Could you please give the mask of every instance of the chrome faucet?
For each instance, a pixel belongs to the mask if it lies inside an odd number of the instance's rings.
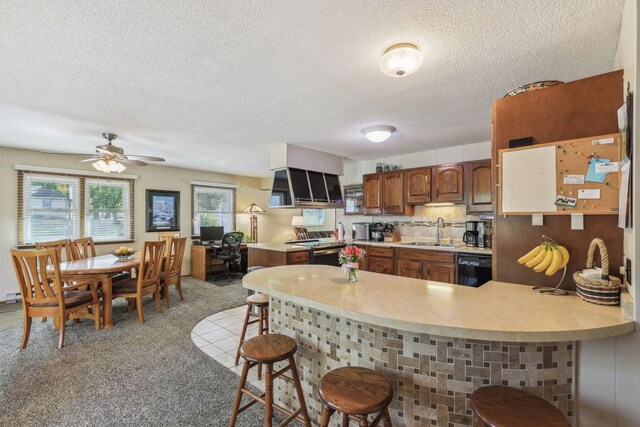
[[[441,234],[440,223],[442,223],[442,229],[446,228],[445,227],[445,222],[443,218],[439,216],[436,222],[436,240],[435,238],[436,245],[439,245],[440,243]]]

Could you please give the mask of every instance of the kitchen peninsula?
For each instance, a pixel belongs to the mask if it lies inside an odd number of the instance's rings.
[[[255,271],[244,277],[243,287],[270,295],[271,331],[295,337],[299,347],[297,356],[312,416],[317,416],[319,411],[317,389],[320,377],[330,370],[351,364],[375,369],[388,378],[395,390],[390,409],[395,425],[420,426],[433,421],[440,426],[471,424],[470,396],[473,390],[488,384],[504,384],[534,392],[558,406],[567,417],[573,418],[575,389],[576,341],[604,338],[633,332],[635,323],[624,319],[620,308],[586,304],[574,296],[552,297],[534,293],[526,286],[491,281],[478,289],[361,271],[359,283],[347,285],[341,268],[326,266],[285,266]],[[287,406],[291,403],[292,390],[283,386],[275,390],[276,399]]]

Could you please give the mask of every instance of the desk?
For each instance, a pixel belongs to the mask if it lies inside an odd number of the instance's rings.
[[[206,275],[212,268],[212,266],[217,265],[223,266],[224,262],[213,258],[213,248],[209,245],[191,245],[191,276],[200,280],[206,281]],[[240,248],[241,255],[241,265],[243,264],[242,259],[246,259],[247,252],[247,248],[246,244],[242,244]]]
[[[80,280],[85,277],[88,279],[93,279],[100,282],[103,295],[103,321],[105,329],[109,329],[113,326],[112,319],[112,283],[111,276],[115,273],[132,270],[140,265],[139,253],[138,252],[125,261],[118,261],[116,257],[111,254],[60,263],[60,271],[63,280],[67,279]]]

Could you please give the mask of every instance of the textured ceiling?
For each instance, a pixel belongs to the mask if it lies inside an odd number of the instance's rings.
[[[268,147],[287,142],[355,158],[364,159],[489,140],[491,100],[524,83],[548,79],[568,81],[612,70],[624,0],[506,0],[356,1],[326,0],[212,1],[176,0],[135,2],[128,0],[0,0],[0,146],[91,153],[104,130],[121,134],[118,141],[127,153],[167,157],[169,165],[258,176],[268,176]],[[378,60],[388,46],[401,42],[416,43],[425,54],[424,66],[413,75],[397,80],[378,71]],[[399,130],[385,143],[369,143],[360,133],[360,129],[371,124],[393,124]]]

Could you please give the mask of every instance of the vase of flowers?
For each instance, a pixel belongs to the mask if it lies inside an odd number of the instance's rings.
[[[346,281],[349,283],[358,282],[359,266],[358,262],[364,259],[366,255],[366,251],[354,245],[348,245],[339,252],[339,260],[345,272]]]

